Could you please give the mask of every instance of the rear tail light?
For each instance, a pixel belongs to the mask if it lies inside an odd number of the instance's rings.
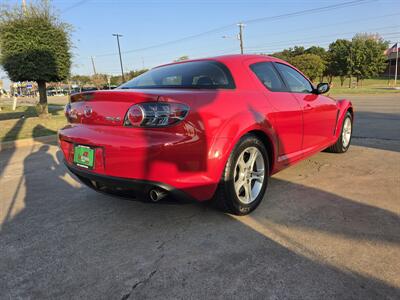
[[[151,102],[150,102],[146,103],[136,104],[130,107],[125,117],[124,124],[125,126],[142,127],[164,127],[168,126],[173,125],[181,121],[187,116],[189,109],[187,105],[180,103]]]
[[[68,121],[70,121],[71,105],[70,103],[67,103],[64,108],[64,113]]]
[[[77,120],[77,111],[74,109],[73,109],[71,104],[69,103],[65,105],[64,109],[64,113],[66,117],[68,122],[72,123],[76,118]]]

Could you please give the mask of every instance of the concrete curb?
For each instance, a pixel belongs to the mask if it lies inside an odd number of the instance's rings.
[[[49,136],[45,136],[33,138],[24,139],[12,141],[2,142],[0,144],[0,151],[8,149],[18,148],[35,145],[46,144],[56,143],[57,141],[57,135],[51,135]]]

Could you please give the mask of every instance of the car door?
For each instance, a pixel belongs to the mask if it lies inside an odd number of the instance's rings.
[[[303,141],[302,146],[303,152],[313,151],[313,149],[323,147],[332,140],[337,116],[337,108],[336,103],[334,100],[322,95],[319,95],[314,92],[314,88],[308,79],[295,69],[285,64],[275,62],[274,64],[282,76],[291,93],[299,100],[303,110]]]
[[[255,79],[258,83],[266,99],[274,109],[274,112],[268,111],[266,118],[272,120],[274,129],[277,135],[279,141],[278,150],[278,162],[285,164],[292,162],[300,158],[302,152],[303,120],[303,116],[302,108],[299,101],[292,94],[287,92],[288,88],[271,62],[262,61],[251,64],[250,68],[256,77]]]

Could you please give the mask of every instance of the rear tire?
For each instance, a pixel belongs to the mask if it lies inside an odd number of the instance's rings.
[[[352,131],[353,126],[352,117],[351,113],[348,110],[342,124],[341,132],[338,139],[335,144],[326,149],[328,152],[335,153],[346,153],[349,148],[351,143]]]
[[[231,154],[226,165],[219,185],[214,197],[214,201],[218,208],[226,212],[238,215],[244,215],[248,214],[252,211],[259,205],[263,198],[267,187],[269,172],[268,152],[263,144],[256,136],[250,134],[242,137],[237,144]]]

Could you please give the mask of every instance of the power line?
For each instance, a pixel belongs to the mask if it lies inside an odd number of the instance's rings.
[[[270,46],[274,46],[285,45],[288,43],[295,42],[304,42],[307,38],[318,39],[318,38],[335,37],[342,35],[353,34],[357,32],[358,31],[351,31],[349,32],[335,33],[334,35],[330,34],[331,35],[314,36],[304,37],[302,39],[298,39],[287,41],[282,42],[282,41],[271,43],[254,45],[256,46],[246,48],[246,49],[253,48],[262,48]],[[383,29],[397,28],[399,26],[397,25],[393,26],[388,26],[376,28],[367,29],[366,31],[382,30]]]
[[[337,9],[342,8],[359,5],[366,3],[378,1],[379,0],[357,0],[316,8],[308,9],[290,13],[253,19],[250,19],[243,22],[248,24],[253,23],[269,21],[274,21],[283,19],[293,17],[316,13],[325,12]],[[196,38],[214,33],[217,33],[230,28],[237,25],[236,23],[223,26],[203,32],[178,39],[157,44],[141,48],[134,49],[122,52],[125,54],[127,53],[138,52],[155,48],[167,46],[167,45],[179,43],[184,41]],[[110,56],[116,55],[115,53],[109,53],[105,54],[95,55],[99,57]]]
[[[61,11],[61,13],[63,13],[68,12],[68,11],[73,9],[84,4],[85,3],[89,1],[90,0],[80,0],[82,1],[78,1],[74,4],[68,7]]]
[[[273,53],[279,52],[285,49],[289,48],[293,45],[288,45],[287,47],[267,48],[254,49],[248,50],[250,49],[245,49],[248,54],[268,53],[270,54]],[[329,44],[333,41],[329,40],[325,40],[324,42],[323,40],[320,44],[316,45],[324,48],[328,48]],[[315,46],[315,42],[308,42],[301,45],[302,46],[305,48],[312,46]],[[394,43],[400,37],[399,35],[395,35],[396,39],[393,40]]]
[[[378,16],[374,18],[367,18],[359,19],[348,21],[342,21],[339,23],[343,24],[346,24],[359,22],[364,20],[368,21],[372,19],[376,19],[400,15],[400,13],[396,13],[392,14],[389,14]],[[287,33],[296,32],[306,30],[311,28],[315,28],[315,26],[313,27],[305,27],[294,30],[277,32],[268,35],[268,37],[277,35],[281,36]],[[170,54],[170,51],[166,52],[167,51],[163,51],[161,52],[156,52],[155,54],[147,56],[143,56],[141,57],[148,58],[156,56],[165,56],[166,54]],[[191,48],[181,49],[181,50],[186,53],[183,54],[190,54],[191,51],[200,49],[197,47],[189,47]],[[337,24],[329,24],[324,26],[320,26],[317,28],[322,28],[331,26],[335,26]],[[252,47],[244,47],[244,49],[252,49],[256,47],[254,46]],[[208,49],[207,51],[202,51],[202,53],[209,53]],[[114,56],[118,56],[118,52],[112,55]],[[248,37],[254,37],[254,35],[248,35]],[[294,42],[291,40],[287,42]],[[276,42],[272,43],[276,45]],[[231,51],[234,51],[233,47]],[[176,52],[174,49],[174,53]],[[281,42],[278,43],[282,44]]]
[[[357,1],[353,1],[336,4],[323,7],[308,9],[306,10],[289,13],[279,15],[270,17],[263,17],[245,21],[247,24],[261,22],[266,21],[270,21],[279,20],[283,18],[294,17],[310,14],[315,13],[317,13],[329,11],[340,8],[347,7],[356,6],[365,3],[379,1],[377,0],[355,0]]]
[[[320,30],[321,28],[325,28],[338,25],[338,21],[337,23],[328,24],[316,27],[315,25],[313,26],[304,27],[300,28],[295,27],[297,28],[294,30],[287,30],[279,32],[268,33],[268,35],[264,34],[266,33],[261,34],[251,35],[247,35],[247,38],[262,37],[280,36],[283,34],[289,33],[300,32],[306,30],[312,29],[316,29]],[[350,24],[377,19],[385,18],[400,15],[400,11],[396,13],[388,14],[374,17],[362,18],[358,19],[354,19],[347,21],[339,21],[340,25],[346,24]]]

